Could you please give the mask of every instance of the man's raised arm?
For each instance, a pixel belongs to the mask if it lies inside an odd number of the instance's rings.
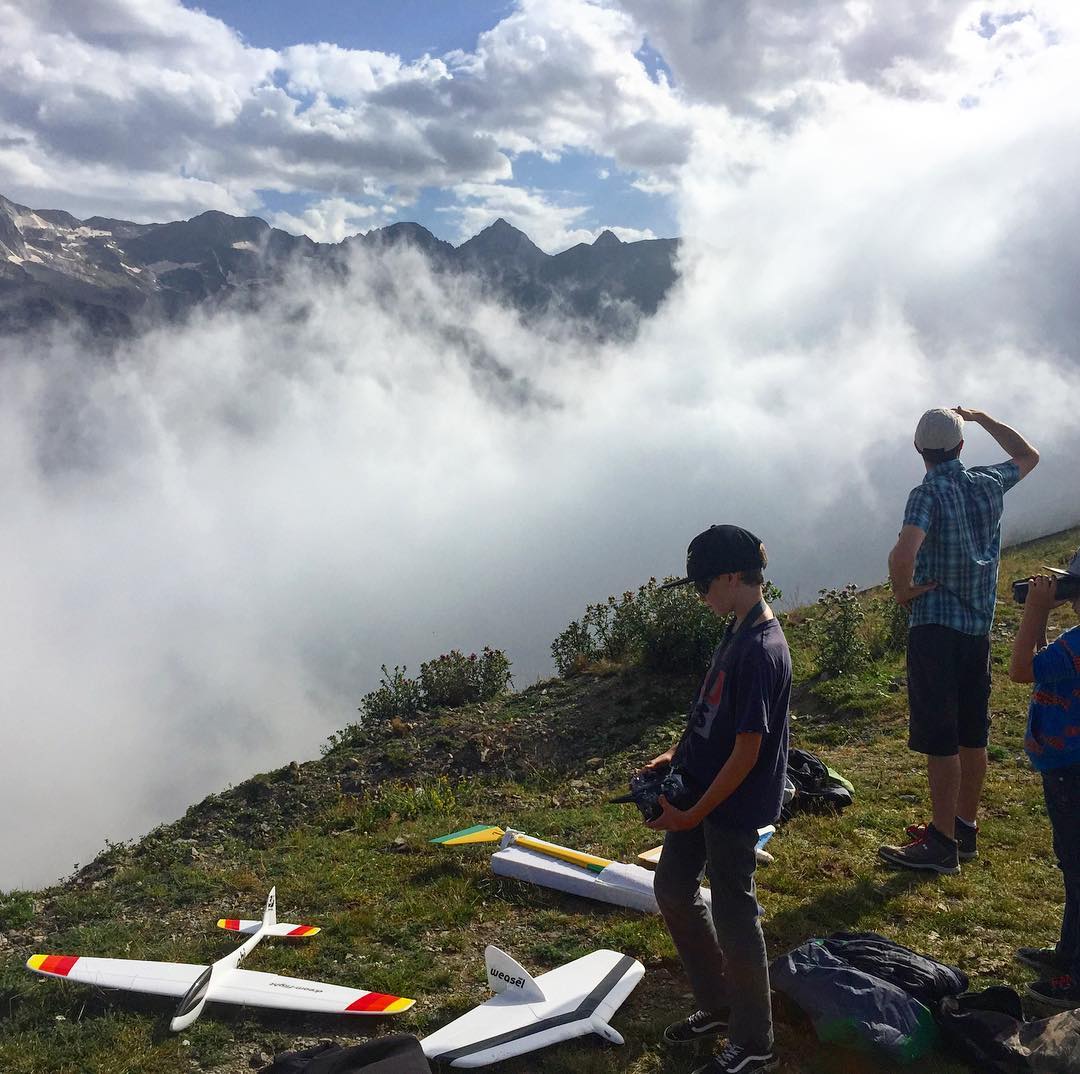
[[[1028,443],[1024,437],[1012,428],[995,420],[987,414],[977,410],[967,409],[957,406],[954,411],[965,421],[972,421],[982,426],[1018,467],[1021,479],[1033,470],[1038,463],[1040,458],[1038,450]]]

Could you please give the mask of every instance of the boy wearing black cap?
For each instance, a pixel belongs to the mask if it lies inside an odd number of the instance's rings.
[[[791,661],[784,633],[762,595],[765,548],[758,538],[739,526],[713,526],[692,541],[687,552],[687,576],[667,586],[691,584],[717,617],[733,616],[691,708],[687,727],[678,744],[649,763],[643,773],[674,766],[697,795],[696,803],[680,810],[661,796],[662,814],[649,826],[667,833],[653,885],[658,904],[691,983],[699,1010],[664,1031],[668,1043],[686,1043],[727,1033],[729,1044],[694,1074],[750,1074],[775,1068],[768,968],[754,878],[758,828],[773,823],[780,815],[787,762]],[[700,882],[706,872],[710,880],[711,914],[701,897]]]

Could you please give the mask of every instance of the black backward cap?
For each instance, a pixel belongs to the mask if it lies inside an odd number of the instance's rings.
[[[688,546],[686,564],[687,577],[667,583],[660,588],[670,588],[710,579],[719,575],[763,568],[767,565],[767,557],[764,545],[758,537],[746,529],[732,525],[722,524],[713,526],[695,537]]]

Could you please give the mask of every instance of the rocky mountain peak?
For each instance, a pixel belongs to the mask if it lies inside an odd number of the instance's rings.
[[[527,235],[500,217],[493,223],[458,248],[459,253],[463,253],[468,256],[483,255],[493,256],[508,255],[532,260],[547,259],[547,255],[535,245]]]

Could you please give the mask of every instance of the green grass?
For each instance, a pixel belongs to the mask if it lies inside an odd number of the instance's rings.
[[[483,948],[496,942],[537,973],[603,945],[632,954],[646,964],[646,978],[614,1019],[628,1043],[618,1050],[590,1041],[575,1042],[499,1066],[512,1074],[677,1074],[695,1066],[695,1057],[658,1046],[661,1029],[690,1005],[689,989],[660,919],[591,903],[491,875],[489,846],[440,848],[430,838],[483,821],[512,827],[624,861],[657,841],[630,808],[605,805],[634,765],[667,747],[678,733],[693,680],[650,676],[638,669],[605,666],[592,673],[537,685],[499,702],[433,714],[403,738],[368,732],[318,761],[262,776],[207,800],[134,846],[112,845],[70,882],[42,892],[0,893],[0,1068],[4,1074],[241,1071],[256,1047],[271,1052],[330,1036],[344,1043],[393,1028],[426,1033],[485,999]],[[815,671],[811,607],[785,616],[797,676],[793,742],[817,753],[854,781],[856,803],[840,816],[798,816],[770,844],[777,861],[757,874],[767,940],[773,956],[815,935],[843,929],[872,929],[965,970],[977,989],[996,982],[1020,986],[1030,977],[1011,960],[1014,947],[1054,939],[1063,901],[1038,782],[1021,751],[1028,690],[1008,683],[1004,670],[1018,611],[1003,602],[994,633],[993,743],[982,827],[983,856],[954,877],[923,877],[889,870],[875,859],[879,843],[900,839],[905,825],[928,815],[923,763],[907,750],[903,658],[874,644],[885,628],[882,594],[870,592],[863,630],[876,658],[850,674],[822,680]],[[30,975],[22,963],[36,951],[207,962],[229,951],[235,940],[213,926],[218,916],[257,916],[269,885],[278,885],[280,918],[320,925],[324,931],[304,944],[263,943],[247,966],[417,997],[413,1011],[384,1023],[215,1007],[180,1038],[165,1031],[172,1002],[107,994]],[[796,1012],[778,1008],[777,1039],[784,1074],[869,1074],[894,1069],[879,1058],[820,1043]],[[1059,563],[1080,543],[1080,529],[1007,551],[1000,587],[1048,562]],[[957,1074],[967,1068],[942,1054],[918,1063],[920,1073]]]

